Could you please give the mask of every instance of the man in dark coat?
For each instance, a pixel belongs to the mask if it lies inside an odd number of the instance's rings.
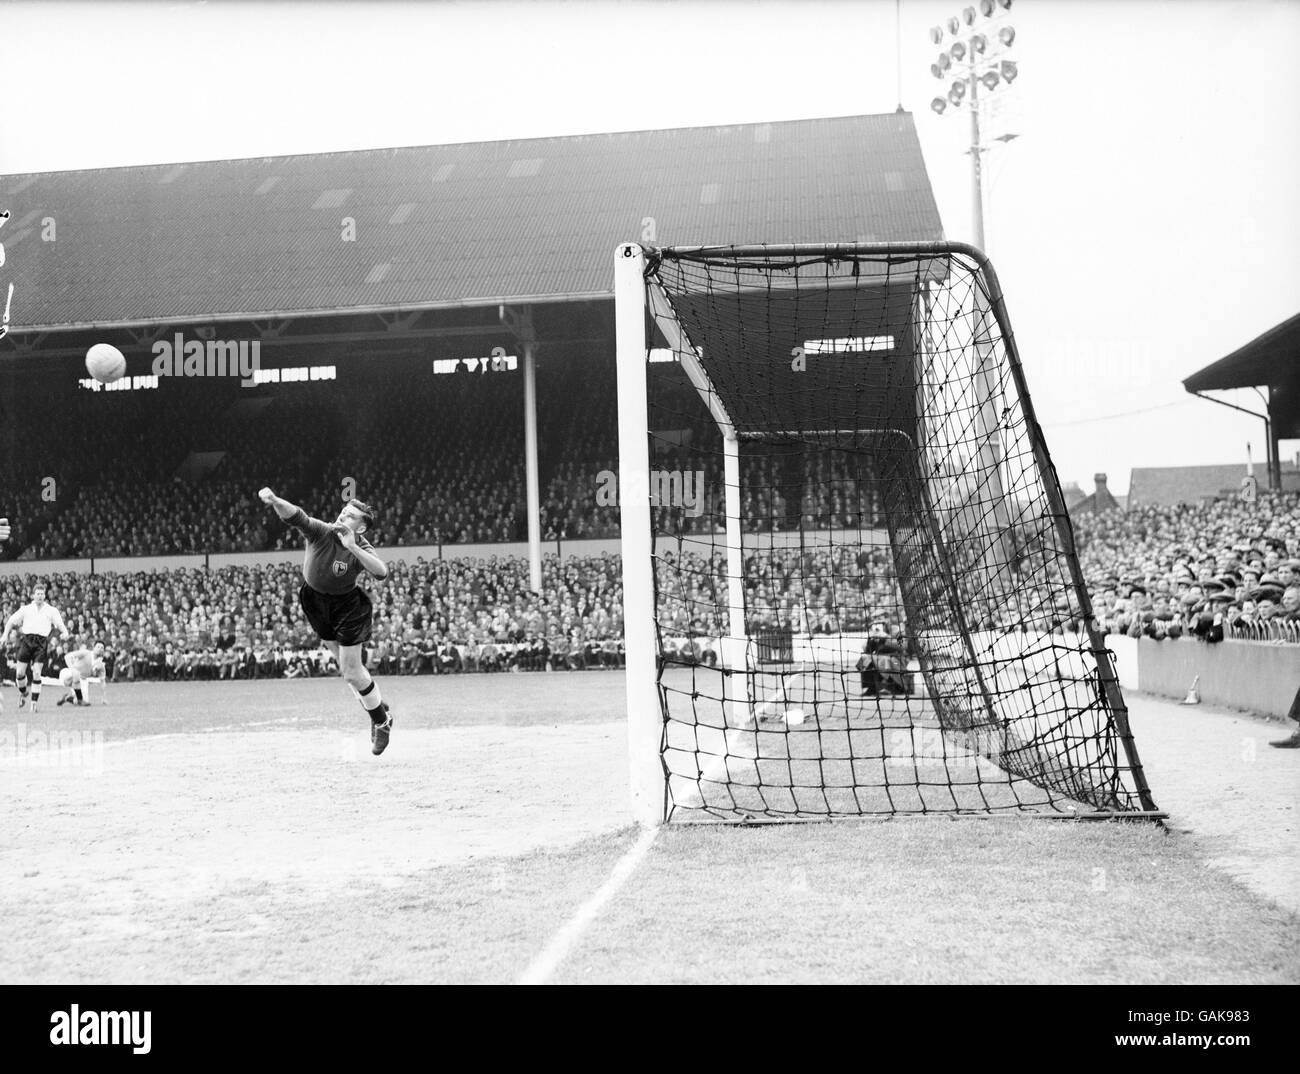
[[[906,659],[903,647],[889,635],[884,621],[876,621],[871,624],[857,667],[861,677],[861,685],[864,696],[875,696],[882,693],[897,693],[906,694]]]

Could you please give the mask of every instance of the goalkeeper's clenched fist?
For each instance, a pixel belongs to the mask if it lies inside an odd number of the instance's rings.
[[[279,518],[286,521],[293,517],[298,510],[298,506],[279,497],[268,487],[264,487],[259,490],[257,495],[261,501],[274,509]]]

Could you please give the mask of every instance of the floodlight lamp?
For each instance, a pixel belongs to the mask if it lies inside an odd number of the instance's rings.
[[[966,45],[959,41],[953,44],[950,50],[950,54],[953,60],[959,62],[964,60],[966,53]]]
[[[974,7],[968,7],[963,10],[962,15],[963,20],[968,26],[974,23],[976,16],[976,12]]]
[[[931,107],[934,112],[939,115],[943,114],[947,107],[947,100],[942,97],[935,97],[931,103]]]
[[[1011,47],[1015,39],[1015,29],[1011,26],[1004,26],[998,30],[998,38],[1002,45],[1006,47]]]
[[[991,70],[986,72],[981,76],[981,80],[988,90],[992,91],[998,86],[1000,79],[996,71]]]
[[[970,48],[973,55],[983,55],[987,48],[987,39],[984,34],[976,33],[970,40]]]
[[[980,7],[982,14],[986,17],[991,17],[993,14],[996,6],[995,4],[995,0],[981,0]]]
[[[1010,83],[1014,81],[1018,75],[1018,67],[1016,61],[1005,60],[1001,62],[1000,69],[1001,77],[1005,82]]]
[[[964,97],[966,92],[966,86],[964,81],[957,81],[952,84],[948,94],[948,100],[955,106],[960,104]]]
[[[943,35],[943,29],[939,26],[930,28],[929,35],[932,44],[938,45],[942,41]]]
[[[955,16],[948,19],[946,24],[949,32],[954,35],[958,33],[960,28],[960,20]]]

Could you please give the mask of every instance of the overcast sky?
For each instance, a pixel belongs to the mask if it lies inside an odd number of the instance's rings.
[[[899,104],[896,0],[534,3],[2,3],[0,15],[0,173],[887,112]],[[1093,471],[1108,471],[1113,491],[1124,492],[1133,466],[1245,461],[1247,441],[1264,460],[1262,423],[1186,395],[1179,381],[1300,309],[1300,3],[1280,0],[1088,0],[1016,0],[1010,13],[1020,71],[1008,130],[1021,136],[990,154],[985,242],[1003,282],[1032,393],[1061,478],[1090,488]],[[901,7],[901,103],[914,112],[946,234],[971,239],[968,127],[963,117],[934,115],[929,28],[966,5],[903,0]],[[1259,406],[1254,393],[1235,393],[1238,402]]]

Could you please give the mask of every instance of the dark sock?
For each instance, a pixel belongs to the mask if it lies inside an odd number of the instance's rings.
[[[377,725],[384,723],[387,717],[387,704],[381,701],[373,708],[365,705],[364,699],[375,691],[376,687],[374,678],[364,689],[357,692],[373,723]]]
[[[81,688],[75,688],[74,692],[77,703],[79,704],[83,702],[83,696]]]

